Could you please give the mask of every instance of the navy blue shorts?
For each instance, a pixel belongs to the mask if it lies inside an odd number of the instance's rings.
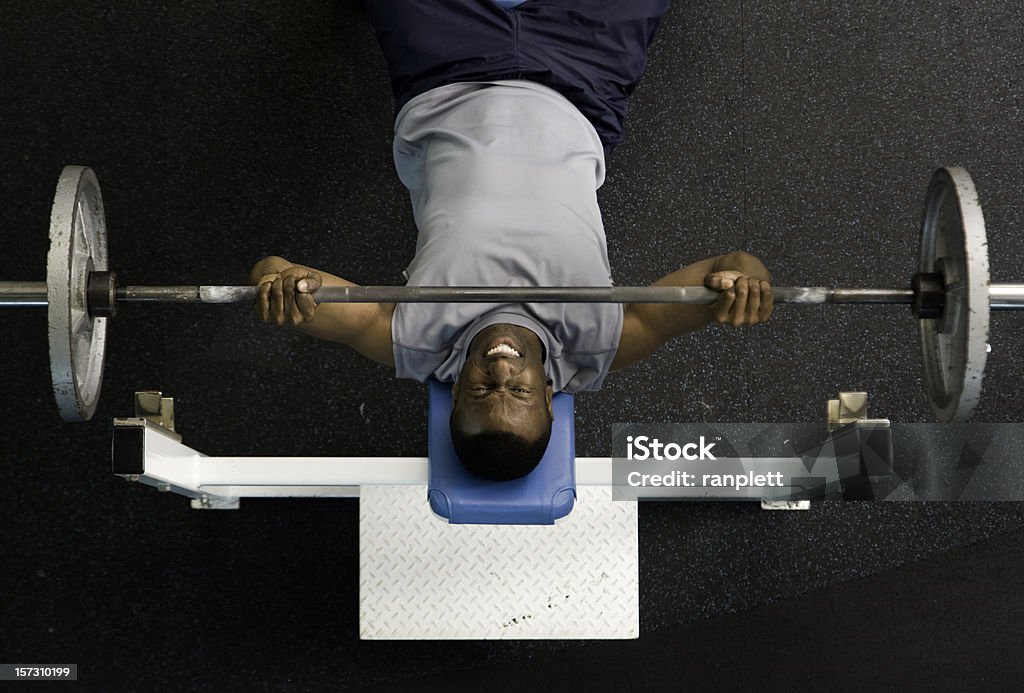
[[[630,96],[644,74],[648,48],[671,0],[527,0],[513,10],[504,10],[492,0],[362,0],[388,65],[398,111],[412,98],[431,89],[455,82],[518,79],[534,80],[561,93],[581,111],[594,126],[608,152],[621,141]]]

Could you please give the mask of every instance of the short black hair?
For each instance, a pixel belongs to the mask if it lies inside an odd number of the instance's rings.
[[[526,476],[539,464],[549,444],[551,433],[551,425],[546,426],[536,440],[530,441],[520,435],[509,432],[485,432],[474,435],[466,435],[456,423],[456,416],[451,416],[450,421],[451,437],[458,457],[465,469],[476,476],[493,481],[504,481],[516,479]]]

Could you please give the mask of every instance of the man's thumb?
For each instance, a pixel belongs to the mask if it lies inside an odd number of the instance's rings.
[[[707,276],[705,283],[707,287],[716,290],[727,290],[733,287],[734,281],[731,277],[723,273],[714,273]]]
[[[314,292],[320,288],[322,281],[318,274],[310,274],[308,277],[301,280],[296,283],[296,289],[301,293],[310,293]]]

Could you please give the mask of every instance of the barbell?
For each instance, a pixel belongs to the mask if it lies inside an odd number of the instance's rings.
[[[971,176],[962,168],[950,167],[936,170],[928,187],[921,230],[919,272],[913,276],[909,288],[772,287],[776,304],[908,304],[919,321],[925,387],[933,412],[940,421],[962,421],[970,417],[979,401],[987,352],[990,310],[1024,309],[1024,284],[990,284],[986,235],[981,206]],[[106,320],[115,316],[118,303],[253,303],[258,288],[254,286],[119,286],[108,266],[106,225],[100,186],[91,168],[68,165],[59,178],[51,213],[46,282],[0,281],[0,307],[47,307],[51,378],[60,414],[65,421],[86,421],[94,415],[101,387],[106,344]],[[710,304],[719,294],[703,287],[497,287],[352,286],[320,288],[315,295],[317,302],[450,303],[472,302],[503,303],[562,302]]]

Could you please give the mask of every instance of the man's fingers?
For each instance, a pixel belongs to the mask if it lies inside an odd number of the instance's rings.
[[[313,320],[317,304],[313,294],[323,284],[320,276],[311,272],[303,272],[305,273],[283,274],[283,282],[284,304],[287,313],[285,321],[296,328],[305,322]]]
[[[255,309],[261,321],[265,323],[270,322],[270,293],[273,282],[279,275],[275,274],[263,275],[256,284],[258,287]]]
[[[322,278],[316,273],[309,272],[304,276],[296,277],[293,301],[294,310],[292,314],[292,323],[296,326],[314,319],[317,303],[313,295],[322,285]]]
[[[314,292],[321,288],[323,281],[319,274],[304,270],[298,271],[291,267],[280,273],[264,275],[259,281],[255,307],[261,321],[279,326],[287,325],[298,326],[305,322],[313,320],[317,305]]]
[[[712,308],[715,321],[721,324],[729,323],[730,319],[730,314],[736,298],[735,290],[731,289],[721,293],[718,299]]]
[[[270,293],[270,313],[271,321],[278,326],[284,325],[285,314],[284,305],[283,280],[279,277],[273,281]]]
[[[756,279],[748,279],[748,294],[745,319],[745,324],[749,325],[753,325],[759,322],[759,318],[761,307],[762,294],[760,281]]]
[[[283,273],[282,278],[282,294],[283,298],[282,305],[283,311],[282,324],[290,324],[295,325],[295,313],[297,312],[294,306],[295,286],[295,277]]]
[[[732,284],[731,288],[721,291],[719,298],[711,307],[714,320],[721,324],[728,324],[734,327],[758,324],[767,320],[773,311],[774,303],[770,281],[756,279],[744,276],[732,277],[718,277],[709,274],[704,283],[710,288],[727,282]]]
[[[291,276],[284,279],[285,304],[287,311],[287,320],[293,327],[297,327],[306,322],[308,314],[312,320],[312,313],[309,303],[315,310],[315,301],[310,293],[304,293],[298,290],[298,283],[310,281],[297,276]]]
[[[748,299],[748,281],[746,277],[742,277],[735,281],[735,290],[736,298],[731,310],[731,323],[734,327],[738,327],[744,324],[746,317],[746,310]]]
[[[761,301],[759,319],[762,322],[767,321],[772,313],[774,305],[772,288],[770,283],[766,281],[761,281]]]
[[[317,308],[317,303],[311,294],[298,293],[296,300],[296,305],[299,317],[299,322],[294,323],[297,325],[303,322],[309,322],[313,320],[315,316],[315,312]]]
[[[737,291],[736,281],[740,274],[733,271],[724,271],[708,274],[705,279],[705,286],[710,289],[721,292],[719,298],[712,307],[713,319],[720,324],[732,323],[733,319],[732,313],[738,296]]]
[[[259,285],[256,306],[257,312],[261,321],[265,323],[269,321],[269,295],[271,286],[271,282],[264,282]]]

